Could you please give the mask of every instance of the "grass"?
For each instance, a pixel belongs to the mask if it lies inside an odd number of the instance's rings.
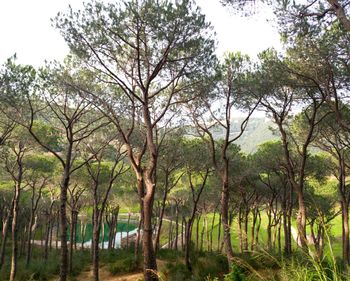
[[[294,251],[292,256],[287,258],[274,253],[268,253],[263,245],[255,252],[240,254],[236,256],[235,266],[229,270],[225,256],[216,252],[218,244],[219,217],[217,214],[214,221],[213,236],[213,252],[199,252],[191,251],[191,259],[193,266],[193,271],[189,272],[184,264],[183,252],[178,252],[168,249],[161,249],[156,256],[161,262],[161,275],[163,281],[168,280],[174,281],[179,280],[184,281],[189,280],[194,281],[198,280],[212,281],[216,280],[235,281],[239,280],[304,281],[337,281],[350,280],[350,276],[345,275],[348,270],[342,267],[341,260],[342,247],[341,242],[341,216],[336,217],[332,222],[331,234],[327,237],[327,242],[324,259],[320,261],[313,260],[310,256],[301,252],[294,243]],[[29,267],[25,267],[25,257],[19,257],[17,281],[29,280],[51,280],[59,274],[59,250],[53,250],[46,265],[42,259],[42,249],[34,246],[32,262]],[[105,266],[112,274],[116,275],[140,270],[135,263],[133,249],[118,249],[110,251],[101,250],[100,255],[101,266]],[[74,253],[73,271],[71,277],[72,281],[82,271],[86,270],[91,263],[90,250],[80,251]],[[238,227],[235,219],[232,226],[232,242],[235,253],[239,253]],[[263,212],[259,236],[260,243],[266,242],[267,236],[266,230],[267,224],[267,215]],[[161,238],[161,245],[168,242],[170,222],[164,220]],[[7,280],[9,273],[9,253],[6,257],[6,263],[0,276],[0,280]],[[199,224],[199,236],[205,225],[203,216]],[[196,241],[196,220],[193,227],[192,242]],[[208,214],[208,227],[211,231],[211,224],[214,214]],[[204,234],[203,251],[207,249],[208,242]],[[283,229],[280,234],[283,248]],[[221,229],[221,239],[223,234]],[[251,243],[249,236],[249,244]]]
[[[339,215],[331,222],[332,228],[331,226],[330,239],[333,253],[335,257],[341,257],[342,253],[342,242],[341,235],[342,237],[341,215]],[[266,232],[268,221],[267,215],[264,211],[261,214],[261,224],[259,234],[259,242],[261,247],[265,247],[267,240],[267,230]],[[237,219],[234,219],[231,230],[231,241],[233,248],[235,252],[239,252],[240,250],[238,231],[238,224]],[[219,216],[220,215],[216,214],[214,222],[213,235],[213,250],[217,250],[218,246],[219,220]],[[170,221],[164,221],[163,223],[161,239],[161,245],[168,243]],[[199,227],[199,244],[202,230],[205,228],[205,224],[203,215],[200,220]],[[209,233],[211,230],[211,225],[214,214],[211,213],[207,215],[208,223],[208,227]],[[196,219],[193,226],[192,235],[192,240],[195,244],[196,240],[196,227],[197,223]],[[205,232],[203,242],[203,250],[208,250],[208,243],[206,234]],[[284,239],[283,226],[281,229],[281,244],[282,250],[284,245]],[[248,230],[248,244],[251,245],[250,228],[251,225],[249,221]],[[295,249],[299,248],[298,247],[293,239],[292,246]],[[221,228],[221,236],[220,241],[222,241],[223,234],[223,230]],[[325,252],[329,251],[329,246],[326,245]],[[175,222],[174,224],[173,237],[175,237]],[[294,220],[293,225],[296,229],[296,223]],[[181,226],[179,229],[179,235],[181,232]],[[306,232],[310,233],[309,227]]]
[[[55,249],[50,252],[49,257],[46,263],[43,260],[43,249],[39,247],[33,247],[33,253],[30,265],[26,267],[25,257],[21,255],[18,259],[18,265],[17,270],[16,281],[42,280],[43,281],[47,280],[51,280],[59,274],[60,266],[60,251]],[[73,278],[81,272],[89,265],[90,261],[90,255],[89,251],[85,250],[82,250],[74,252],[73,257],[73,265],[71,277]],[[0,280],[8,280],[10,272],[10,248],[8,248],[3,269],[0,275]]]

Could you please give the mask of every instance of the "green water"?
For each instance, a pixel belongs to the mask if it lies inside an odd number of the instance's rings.
[[[130,223],[128,227],[127,222],[119,221],[117,227],[117,236],[118,238],[120,236],[120,232],[123,232],[121,236],[126,237],[126,233],[127,231],[131,232],[137,228],[137,225],[133,223]],[[92,240],[92,225],[93,224],[89,223],[86,225],[85,236],[84,242],[85,240],[85,242],[91,240]],[[100,239],[101,243],[103,241],[108,241],[109,229],[108,225],[106,223],[104,226],[104,237],[102,237],[102,226],[101,228]],[[82,224],[78,223],[77,228],[77,235],[76,240],[77,238],[77,243],[81,243],[82,241],[81,229],[81,225]],[[68,238],[70,241],[70,230],[68,230]]]

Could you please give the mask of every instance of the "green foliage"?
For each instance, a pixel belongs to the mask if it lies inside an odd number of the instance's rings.
[[[230,273],[226,274],[224,278],[224,281],[243,281],[247,280],[244,269],[243,269],[237,265],[233,264],[235,265],[232,265]]]
[[[116,275],[122,273],[126,273],[134,271],[137,267],[135,262],[134,257],[127,257],[122,260],[118,260],[111,264],[109,264],[108,269],[111,274]]]
[[[63,147],[63,140],[58,129],[47,122],[39,121],[40,120],[35,120],[33,124],[33,131],[35,135],[37,135],[41,142],[54,151],[59,152],[57,151],[62,151]]]

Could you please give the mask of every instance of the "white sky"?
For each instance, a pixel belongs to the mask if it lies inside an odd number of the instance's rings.
[[[37,66],[43,65],[45,60],[49,61],[55,59],[62,60],[68,52],[68,48],[57,30],[51,26],[50,18],[54,17],[59,11],[67,11],[69,3],[75,9],[79,9],[82,5],[83,0],[0,0],[0,65],[8,58],[16,52],[19,63],[30,64]],[[272,12],[267,8],[257,8],[260,12],[249,18],[241,17],[229,9],[222,6],[218,0],[197,0],[197,2],[202,8],[208,19],[213,25],[217,34],[218,43],[218,55],[220,56],[227,51],[240,51],[253,57],[261,51],[269,47],[274,47],[281,50],[279,38],[277,31],[271,24],[267,22],[267,18],[273,19]]]

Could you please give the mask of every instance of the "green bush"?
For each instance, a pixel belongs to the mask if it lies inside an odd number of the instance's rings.
[[[137,268],[133,257],[128,257],[122,260],[118,260],[108,266],[108,269],[112,275],[114,275],[122,273],[126,273],[134,271]]]
[[[186,281],[191,280],[191,272],[187,269],[186,265],[182,263],[178,263],[174,264],[169,263],[168,265],[167,263],[167,269],[165,273],[164,273],[166,280],[171,281]]]
[[[200,281],[200,280],[204,280],[209,276],[213,277],[218,276],[222,276],[226,273],[228,272],[228,266],[227,259],[225,256],[218,254],[210,253],[205,254],[207,255],[202,255],[201,257],[197,258],[195,263],[193,265],[193,275],[194,279]]]
[[[243,281],[247,280],[245,273],[245,270],[237,265],[233,265],[231,269],[231,272],[225,275],[224,280],[225,281]]]

